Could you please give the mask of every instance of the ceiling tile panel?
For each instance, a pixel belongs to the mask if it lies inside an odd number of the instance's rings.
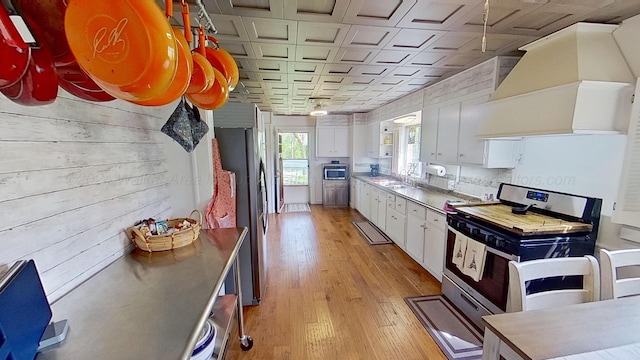
[[[297,22],[285,20],[277,19],[249,18],[243,18],[243,23],[249,38],[251,41],[279,43],[295,44],[297,36]]]
[[[270,44],[258,43],[253,43],[253,48],[256,55],[256,58],[261,59],[286,60],[295,60],[295,45]]]
[[[295,74],[289,74],[289,81],[294,84],[296,83],[311,84],[315,84],[319,82],[320,76],[318,75]]]
[[[329,63],[333,61],[339,49],[340,48],[335,47],[331,47],[309,46],[298,45],[296,48],[296,56],[295,60],[303,62],[307,61],[314,62],[318,62]]]
[[[284,73],[258,73],[258,77],[259,77],[261,81],[270,82],[287,82],[288,80],[288,74]]]
[[[382,49],[401,29],[386,27],[363,26],[355,25],[350,27],[350,29],[345,38],[342,45],[344,47],[360,47]]]
[[[468,44],[473,41],[477,41],[481,38],[482,34],[474,33],[452,33],[447,34],[440,38],[432,44],[429,48],[430,51],[459,52],[460,52],[462,48]]]
[[[313,74],[321,74],[323,69],[325,65],[321,63],[299,62],[288,62],[287,69],[288,73],[293,74],[304,74],[308,75]]]
[[[355,74],[358,75],[368,77],[384,77],[388,76],[395,67],[396,66],[388,66],[366,65],[362,65],[355,68]]]
[[[334,85],[338,85],[343,84],[345,80],[345,76],[340,76],[324,75],[320,77],[320,79],[319,83],[322,85],[328,85],[326,86]],[[339,86],[334,86],[338,89],[339,89]]]
[[[341,48],[337,53],[334,62],[338,63],[361,64],[367,64],[372,61],[379,51],[380,50],[371,49],[349,48]]]
[[[381,50],[374,58],[371,62],[371,64],[379,65],[400,66],[405,64],[413,57],[418,53],[414,52],[401,51],[385,50]]]
[[[384,78],[380,79],[377,83],[377,85],[387,85],[398,86],[402,84],[408,80],[397,77],[387,77],[389,78]]]
[[[326,64],[323,69],[322,74],[327,75],[340,75],[342,76],[353,75],[355,66],[354,65],[334,64]]]
[[[385,49],[394,50],[421,51],[427,48],[432,43],[445,34],[445,32],[441,31],[414,29],[401,29],[390,42],[385,45]]]
[[[422,68],[416,67],[411,67],[405,66],[403,67],[399,67],[392,71],[390,75],[395,78],[410,78],[422,76]],[[382,85],[382,82],[378,83]]]
[[[235,59],[242,58],[256,58],[253,48],[250,42],[242,42],[224,41],[220,41],[219,46],[229,52]]]
[[[416,4],[416,0],[387,0],[383,1],[377,0],[351,0],[343,21],[347,23],[382,26],[395,26],[407,13]]]
[[[414,66],[430,67],[435,66],[440,61],[446,57],[446,54],[439,52],[430,52],[427,51],[416,54],[406,62],[407,65]]]
[[[248,64],[252,71],[265,72],[276,72],[287,73],[287,61],[281,61],[267,60],[259,59],[261,60],[250,61]]]
[[[342,22],[345,13],[349,3],[349,0],[284,0],[284,15],[286,19],[319,22],[331,22],[338,23]]]
[[[419,0],[415,6],[399,21],[398,26],[405,28],[430,29],[437,30],[449,30],[457,23],[470,16],[473,11],[477,9],[477,6],[485,2],[481,0]]]
[[[258,17],[283,18],[284,10],[283,0],[216,0],[217,6],[223,14],[253,17]]]
[[[351,26],[346,24],[300,22],[298,22],[298,26],[297,43],[299,44],[313,46],[340,46],[343,42]]]
[[[362,85],[372,85],[376,83],[376,82],[380,79],[376,77],[360,76],[350,76],[345,78],[345,84]]]
[[[235,16],[219,14],[212,14],[211,18],[216,28],[217,32],[214,36],[221,42],[226,40],[231,41],[249,41],[248,35],[240,16]]]

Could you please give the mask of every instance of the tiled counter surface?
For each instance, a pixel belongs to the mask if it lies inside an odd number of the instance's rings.
[[[465,196],[460,194],[456,194],[450,191],[443,190],[429,186],[430,187],[412,187],[408,185],[404,187],[396,189],[382,185],[386,181],[390,182],[399,181],[393,177],[383,176],[373,177],[366,175],[354,175],[353,178],[363,181],[378,188],[418,203],[440,213],[445,214],[444,205],[447,200],[451,202],[480,202],[480,199]]]

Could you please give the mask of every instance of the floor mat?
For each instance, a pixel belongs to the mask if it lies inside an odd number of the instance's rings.
[[[483,336],[460,312],[444,298],[440,295],[435,295],[431,296],[406,297],[405,301],[438,345],[449,360],[474,360],[482,358],[482,348]]]
[[[393,243],[390,238],[380,231],[368,221],[354,221],[353,224],[360,233],[364,239],[368,241],[372,245],[384,244],[388,244]]]
[[[305,203],[293,203],[291,204],[285,204],[285,211],[286,213],[297,212],[310,212],[311,210],[309,204]]]

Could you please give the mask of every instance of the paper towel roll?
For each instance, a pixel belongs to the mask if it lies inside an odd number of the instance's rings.
[[[445,176],[446,174],[446,168],[442,166],[434,165],[428,165],[426,168],[426,172],[427,174],[431,174],[439,176]]]

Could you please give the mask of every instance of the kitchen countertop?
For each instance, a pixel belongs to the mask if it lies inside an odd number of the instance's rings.
[[[480,200],[475,198],[465,196],[430,186],[426,187],[418,186],[411,186],[407,184],[403,187],[398,188],[388,187],[383,185],[384,183],[395,182],[401,182],[395,178],[388,176],[381,176],[373,177],[366,175],[354,175],[353,178],[358,179],[367,183],[375,186],[386,191],[418,203],[440,213],[445,214],[444,206],[445,201],[465,203],[474,202],[480,202]]]
[[[92,359],[189,359],[201,330],[209,315],[227,274],[230,270],[246,234],[246,228],[230,228],[226,229],[202,230],[199,238],[193,244],[171,251],[148,253],[138,249],[122,257],[111,264],[52,305],[54,322],[68,318],[69,330],[67,337],[61,344],[45,350],[37,355],[37,360]]]

